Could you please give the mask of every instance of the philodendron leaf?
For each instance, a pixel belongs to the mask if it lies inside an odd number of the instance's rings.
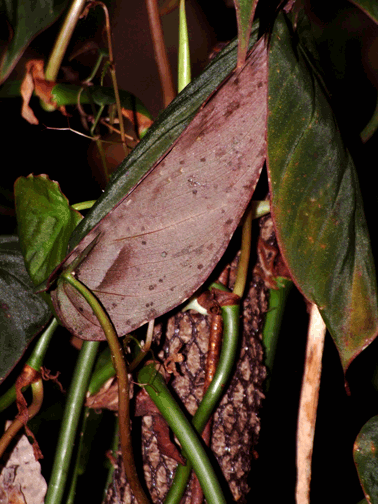
[[[229,44],[208,66],[203,72],[186,87],[158,118],[143,139],[123,161],[107,186],[105,191],[75,230],[70,241],[70,247],[74,248],[87,234],[96,225],[116,206],[149,171],[157,160],[166,153],[192,119],[201,106],[212,94],[235,67],[236,63],[237,40]],[[252,28],[250,43],[255,43],[257,39],[258,25],[254,24]]]
[[[70,207],[67,198],[63,195],[57,182],[52,181],[45,175],[31,176],[21,177],[17,179],[14,188],[19,238],[27,270],[34,284],[38,285],[45,281],[51,273],[60,263],[66,255],[70,236],[78,223],[82,218],[81,214]]]
[[[155,165],[148,175],[84,238],[68,257],[61,268],[67,268],[77,259],[78,263],[73,269],[76,278],[85,284],[98,298],[108,313],[120,336],[168,311],[188,298],[208,277],[223,254],[251,198],[265,159],[266,100],[267,82],[267,51],[262,38],[255,46],[244,67],[231,76],[202,108],[177,141]],[[59,318],[72,333],[84,339],[105,339],[99,323],[86,303],[70,285],[60,279],[57,289],[52,292],[52,299]]]
[[[294,281],[309,301],[317,304],[338,349],[345,371],[353,359],[376,337],[378,330],[378,313],[376,275],[362,204],[357,177],[351,156],[345,148],[328,100],[304,50],[291,31],[285,18],[281,15],[276,21],[269,51],[268,150],[268,166],[271,194],[271,207],[276,229],[279,246]]]
[[[43,327],[49,320],[51,313],[47,305],[41,297],[33,292],[34,287],[24,265],[24,260],[19,245],[18,238],[13,236],[9,237],[1,236],[0,241],[0,358],[0,382],[4,379],[21,357],[30,341]]]
[[[369,504],[378,504],[378,416],[375,416],[368,421],[362,428],[357,437],[353,449],[354,461],[356,466],[359,478],[361,484],[366,498]]]
[[[349,0],[362,10],[376,23],[378,23],[378,4],[376,0]]]
[[[32,1],[16,0],[1,0],[9,23],[13,31],[12,38],[6,49],[2,55],[0,63],[0,84],[6,79],[27,47],[35,36],[53,23],[61,13],[68,3],[68,0],[36,0]]]

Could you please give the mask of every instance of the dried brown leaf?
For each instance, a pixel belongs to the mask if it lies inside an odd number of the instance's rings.
[[[20,91],[23,102],[21,114],[23,118],[33,125],[38,125],[39,122],[30,106],[29,105],[33,92],[44,102],[56,108],[58,108],[52,96],[52,91],[56,83],[52,81],[48,81],[45,79],[44,68],[44,64],[43,60],[29,60],[26,64],[26,74],[21,84]],[[65,108],[66,107],[62,106],[58,109],[66,116]]]

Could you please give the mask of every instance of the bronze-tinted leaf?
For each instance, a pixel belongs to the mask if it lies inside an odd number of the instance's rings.
[[[221,257],[251,198],[265,159],[266,144],[265,135],[266,122],[267,54],[264,40],[259,40],[244,67],[231,76],[206,103],[174,145],[155,165],[148,175],[83,239],[67,258],[62,267],[68,267],[85,249],[85,255],[74,268],[75,276],[94,292],[109,314],[120,336],[173,308],[185,300],[206,280]],[[51,293],[58,316],[71,332],[84,339],[104,339],[97,320],[85,302],[69,285],[59,280],[57,289]]]

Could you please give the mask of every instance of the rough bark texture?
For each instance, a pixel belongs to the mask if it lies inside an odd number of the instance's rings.
[[[266,310],[266,290],[262,280],[257,276],[253,276],[246,296],[243,302],[242,321],[241,325],[242,333],[240,349],[233,376],[213,417],[210,448],[223,476],[225,485],[229,490],[228,501],[234,500],[241,503],[245,502],[249,488],[247,482],[252,459],[254,455],[260,428],[259,411],[263,397],[262,389],[265,376],[261,338],[263,315]],[[184,356],[183,361],[176,364],[177,374],[171,378],[170,384],[190,415],[194,414],[202,397],[209,337],[210,325],[208,318],[191,311],[184,313],[177,313],[163,321],[156,328],[156,344],[161,349],[159,356],[162,361],[178,353]],[[151,416],[143,416],[141,430],[144,477],[153,502],[159,504],[163,503],[172,481],[177,463],[172,459],[160,453]],[[105,504],[131,504],[136,502],[131,494],[125,478],[120,456],[116,466],[113,481],[109,488]],[[191,483],[190,483],[181,504],[191,504]],[[230,283],[232,285],[237,258],[231,266]]]

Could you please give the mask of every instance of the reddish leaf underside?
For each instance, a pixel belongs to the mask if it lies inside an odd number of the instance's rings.
[[[292,35],[285,19],[281,16],[276,23],[269,50],[268,149],[267,158],[271,192],[271,207],[277,233],[278,242],[293,279],[308,300],[317,304],[338,349],[345,371],[353,359],[376,337],[378,330],[378,312],[376,275],[357,177],[352,159],[345,148],[328,100],[306,54]]]
[[[265,159],[266,149],[265,133],[266,125],[267,54],[264,42],[260,40],[248,58],[244,67],[230,77],[207,102],[170,150],[156,164],[146,177],[83,239],[62,264],[64,269],[92,243],[93,247],[74,270],[75,276],[94,292],[108,312],[120,336],[165,313],[185,300],[207,279],[224,252],[252,196]],[[72,333],[84,339],[104,339],[99,323],[84,301],[71,287],[60,280],[57,289],[52,292],[52,300],[60,319]]]

